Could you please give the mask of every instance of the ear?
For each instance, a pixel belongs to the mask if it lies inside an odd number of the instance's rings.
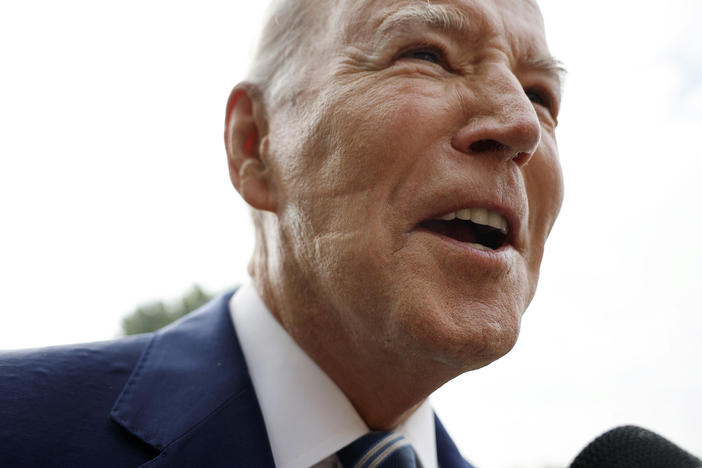
[[[256,209],[270,211],[274,210],[270,178],[271,173],[266,166],[265,162],[267,122],[261,92],[255,85],[248,83],[240,83],[231,92],[227,105],[225,127],[225,144],[227,152],[230,178],[233,185],[247,203]]]

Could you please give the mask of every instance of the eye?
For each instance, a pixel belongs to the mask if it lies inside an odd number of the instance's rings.
[[[408,59],[422,61],[436,64],[448,69],[448,67],[445,53],[438,47],[430,45],[420,45],[406,50],[398,55],[398,59]]]
[[[540,88],[525,89],[525,94],[532,104],[541,108],[549,114],[553,119],[557,126],[558,103],[551,93]]]
[[[525,93],[528,98],[533,104],[542,106],[547,107],[549,106],[549,100],[542,92],[535,90],[525,90]]]
[[[431,48],[424,48],[422,49],[411,50],[404,53],[401,57],[431,62],[437,64],[443,63],[443,54],[439,51],[435,50]]]

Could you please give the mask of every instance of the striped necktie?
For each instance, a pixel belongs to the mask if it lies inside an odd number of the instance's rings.
[[[417,468],[422,467],[409,443],[402,435],[391,432],[372,432],[365,435],[338,451],[337,455],[344,468]]]

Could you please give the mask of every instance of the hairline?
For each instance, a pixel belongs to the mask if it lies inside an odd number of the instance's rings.
[[[324,11],[330,6],[330,0],[273,0],[269,5],[255,52],[246,75],[246,80],[256,85],[261,92],[266,103],[272,106],[282,103],[290,92],[290,83],[295,81],[303,67],[298,65],[307,62],[304,58],[305,52],[309,53],[314,44],[313,39],[323,28]]]

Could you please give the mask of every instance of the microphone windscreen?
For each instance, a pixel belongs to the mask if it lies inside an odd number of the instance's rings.
[[[702,461],[661,436],[642,428],[635,426],[620,426],[601,435],[584,448],[571,464],[569,468],[702,468]]]

